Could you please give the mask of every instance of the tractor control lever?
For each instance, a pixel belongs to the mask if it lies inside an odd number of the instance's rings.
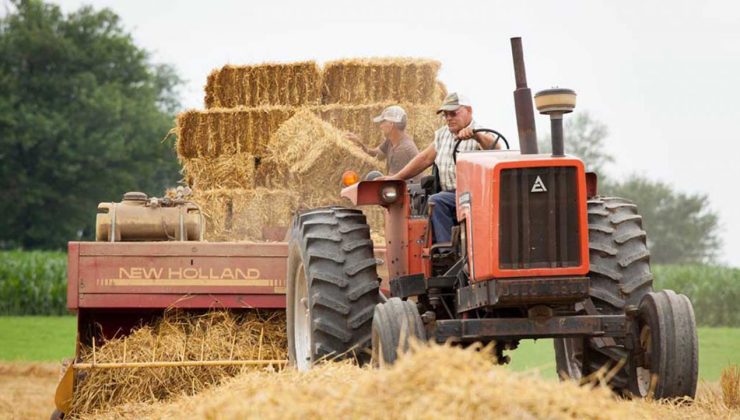
[[[499,140],[503,140],[508,150],[510,150],[510,146],[508,142],[504,136],[499,132],[495,130],[486,128],[480,128],[478,129],[474,129],[473,132],[475,134],[481,132],[486,132],[495,134],[496,138],[492,147],[494,150],[497,144],[498,144]],[[462,139],[457,139],[453,151],[453,161],[456,165],[456,157],[460,143],[461,143]]]

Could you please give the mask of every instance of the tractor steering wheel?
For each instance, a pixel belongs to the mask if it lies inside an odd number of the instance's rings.
[[[496,138],[492,147],[492,151],[496,146],[498,144],[499,140],[503,140],[508,150],[511,150],[508,142],[504,136],[496,130],[485,128],[480,128],[478,129],[474,129],[473,132],[475,134],[481,132],[487,132],[495,134]],[[456,165],[456,157],[460,143],[461,143],[462,139],[457,139],[453,151],[453,161]]]

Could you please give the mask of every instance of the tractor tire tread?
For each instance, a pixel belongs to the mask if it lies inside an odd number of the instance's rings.
[[[299,259],[304,270],[308,294],[311,362],[315,362],[330,355],[337,358],[354,358],[361,364],[370,361],[369,337],[371,333],[372,311],[380,299],[376,263],[373,246],[365,216],[360,210],[335,206],[305,211],[294,218],[289,246],[289,258]],[[290,335],[296,329],[290,325],[295,322],[289,315],[289,355],[295,360],[295,338]],[[288,272],[289,283],[297,281],[299,275]],[[288,299],[295,287],[288,284]],[[288,302],[289,309],[294,303]]]
[[[627,306],[638,306],[643,296],[652,291],[652,275],[650,269],[650,254],[647,247],[647,238],[642,227],[642,218],[638,212],[637,206],[628,200],[616,197],[594,197],[587,202],[588,210],[590,269],[589,275],[591,279],[590,298],[598,313],[608,315],[624,314]],[[624,346],[624,339],[599,340],[593,339],[566,338],[555,340],[557,372],[567,372],[575,369],[565,353],[568,348],[586,348],[580,353],[585,356],[578,367],[584,377],[606,366],[610,368],[615,367],[628,354]],[[622,395],[629,393],[630,373],[627,367],[622,367],[611,380],[609,386]]]

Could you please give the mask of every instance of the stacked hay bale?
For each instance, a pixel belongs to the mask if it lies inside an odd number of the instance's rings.
[[[206,110],[189,110],[177,117],[177,153],[183,167],[184,181],[191,186],[206,218],[206,239],[213,241],[240,240],[258,241],[283,239],[275,229],[288,226],[293,213],[300,208],[349,203],[339,197],[339,178],[344,170],[352,169],[361,174],[383,166],[343,138],[343,131],[355,132],[369,147],[377,146],[382,140],[380,131],[371,119],[389,105],[400,104],[409,114],[408,131],[421,150],[433,140],[433,131],[441,125],[434,111],[446,92],[443,84],[435,79],[440,65],[434,60],[406,59],[343,60],[326,63],[322,71],[315,62],[242,66],[227,65],[209,74],[205,92]],[[381,239],[384,223],[382,209],[366,209],[374,238]]]
[[[266,106],[253,108],[215,108],[205,111],[191,110],[180,114],[177,119],[177,130],[178,134],[177,153],[181,159],[227,157],[237,153],[248,153],[258,157],[263,154],[271,136],[281,125],[295,113],[296,108],[281,106]]]
[[[258,240],[281,241],[286,236],[283,227],[288,226],[294,213],[300,204],[300,195],[295,191],[281,188],[271,189],[260,187],[249,188],[241,187],[230,188],[226,187],[202,190],[196,189],[193,194],[192,200],[201,205],[205,219],[207,230],[206,239],[211,241]]]
[[[332,61],[325,64],[323,72],[322,97],[322,103],[329,104],[341,103],[346,104],[376,103],[390,101],[397,102],[425,104],[438,100],[436,78],[440,65],[439,61],[404,58],[375,58],[373,59],[355,59]]]
[[[380,114],[384,108],[393,105],[400,105],[405,109],[408,115],[408,123],[406,131],[414,140],[420,151],[433,141],[434,131],[441,126],[442,122],[435,112],[441,101],[436,101],[432,104],[418,104],[402,102],[386,101],[385,102],[349,105],[337,104],[326,105],[316,108],[316,112],[325,120],[343,131],[350,131],[356,134],[369,146],[376,147],[383,140],[377,124],[372,122],[372,118]]]
[[[307,207],[316,207],[336,204],[340,195],[342,175],[345,170],[350,169],[362,174],[381,168],[380,162],[366,154],[358,147],[345,139],[343,133],[332,125],[322,120],[310,110],[305,109],[298,112],[275,132],[274,137],[268,146],[268,152],[258,176],[264,184],[274,188],[292,189],[300,194],[301,202]]]
[[[255,107],[270,105],[279,105],[296,106],[315,105],[320,102],[321,73],[317,63],[310,61],[287,64],[275,64],[269,63],[251,66],[239,66],[227,65],[213,72],[209,75],[206,87],[205,104],[207,108],[232,108],[240,106]]]

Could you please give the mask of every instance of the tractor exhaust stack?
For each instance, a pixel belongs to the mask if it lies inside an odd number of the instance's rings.
[[[515,110],[517,122],[519,139],[521,154],[538,154],[537,137],[534,116],[534,110],[532,100],[532,94],[527,85],[521,38],[515,36],[511,41],[512,52],[516,84],[516,89],[514,93]]]

